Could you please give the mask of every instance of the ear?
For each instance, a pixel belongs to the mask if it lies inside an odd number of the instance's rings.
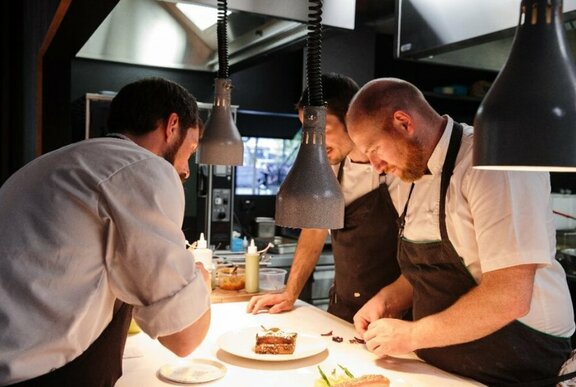
[[[165,133],[165,138],[168,143],[172,142],[174,138],[178,138],[179,116],[175,113],[171,113],[168,118],[166,122]]]
[[[402,110],[398,110],[393,113],[393,127],[400,131],[406,136],[411,136],[414,130],[413,119],[411,115]]]

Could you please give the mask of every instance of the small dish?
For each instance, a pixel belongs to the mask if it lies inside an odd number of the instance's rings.
[[[161,377],[174,382],[192,384],[209,382],[220,378],[224,376],[226,372],[226,367],[219,362],[207,359],[190,359],[167,364],[161,367],[158,372]]]
[[[245,269],[236,267],[232,268],[219,268],[217,271],[217,277],[216,279],[218,287],[225,290],[240,290],[245,288]]]

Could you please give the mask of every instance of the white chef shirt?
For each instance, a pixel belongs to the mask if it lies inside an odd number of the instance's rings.
[[[358,163],[352,162],[348,156],[346,156],[343,167],[342,178],[340,183],[346,206],[350,204],[357,199],[379,187],[380,184],[386,183],[390,192],[395,192],[398,185],[403,184],[400,179],[392,175],[379,175],[373,168],[370,163]],[[331,166],[337,177],[340,164]]]
[[[574,319],[571,301],[564,270],[555,259],[555,232],[550,201],[550,189],[549,174],[540,172],[498,171],[472,169],[473,128],[465,124],[462,142],[448,190],[446,202],[446,220],[448,236],[454,247],[477,282],[481,281],[482,273],[523,264],[537,264],[532,302],[530,312],[519,321],[533,328],[550,334],[567,337],[574,333]],[[429,174],[417,181],[408,207],[404,237],[411,241],[437,241],[441,239],[439,227],[439,202],[441,173],[453,127],[453,121],[449,116],[447,126],[428,163]],[[392,197],[399,214],[403,211],[407,195],[406,186],[400,186]]]
[[[142,329],[153,338],[178,332],[198,319],[209,307],[209,294],[201,275],[196,271],[193,257],[186,249],[181,227],[184,213],[184,194],[182,185],[173,165],[127,139],[104,138],[83,141],[49,153],[31,162],[16,173],[0,188],[0,351],[0,385],[9,384],[39,376],[64,365],[83,353],[98,337],[112,319],[113,307],[116,298],[134,306],[134,317]]]

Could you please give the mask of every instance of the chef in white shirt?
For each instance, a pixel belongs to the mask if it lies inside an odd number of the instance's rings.
[[[0,342],[0,385],[35,386],[113,386],[122,373],[122,353],[132,315],[143,331],[180,356],[185,356],[195,349],[205,337],[210,323],[210,305],[207,272],[196,265],[192,256],[186,249],[185,237],[181,230],[184,213],[184,194],[181,178],[188,176],[188,161],[198,145],[199,123],[196,100],[185,88],[167,80],[151,77],[123,87],[111,103],[107,130],[113,132],[109,137],[86,140],[66,146],[35,159],[11,176],[0,188]]]
[[[413,184],[409,197],[404,203],[395,203],[401,215],[398,257],[402,273],[397,281],[381,290],[354,317],[355,326],[366,340],[368,349],[381,356],[394,355],[415,351],[424,360],[447,371],[470,377],[488,385],[555,384],[561,367],[571,353],[570,337],[574,332],[574,316],[564,271],[555,259],[555,233],[549,200],[550,186],[548,173],[476,170],[472,168],[473,128],[438,114],[414,85],[396,78],[384,78],[369,82],[355,95],[347,116],[347,123],[351,137],[378,171],[391,173]],[[389,318],[407,307],[413,307],[414,322]]]

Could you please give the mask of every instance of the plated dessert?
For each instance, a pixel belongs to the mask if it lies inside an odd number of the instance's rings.
[[[297,335],[295,332],[286,332],[276,327],[268,329],[263,327],[263,332],[256,332],[256,337],[255,352],[258,354],[293,354],[295,350]]]

